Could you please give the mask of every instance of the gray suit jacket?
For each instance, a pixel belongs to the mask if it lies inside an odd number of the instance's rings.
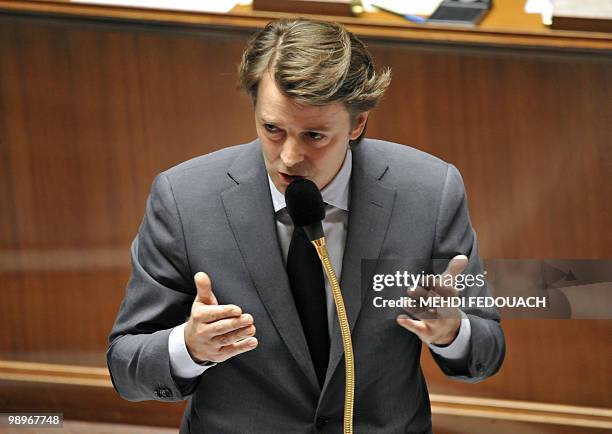
[[[132,274],[109,340],[107,359],[115,389],[127,400],[189,401],[181,426],[181,433],[341,433],[344,395],[343,350],[337,323],[332,337],[328,372],[321,391],[292,297],[276,232],[271,198],[259,140],[226,149],[185,162],[159,175],[154,181],[142,224],[132,246]],[[466,273],[482,272],[475,235],[471,227],[462,180],[457,170],[439,159],[409,147],[376,140],[367,139],[353,149],[349,224],[341,277],[341,286],[352,332],[356,374],[354,425],[356,433],[385,433],[430,432],[431,418],[427,387],[419,363],[421,341],[394,321],[403,309],[375,308],[372,301],[377,294],[361,282],[369,280],[371,269],[361,276],[361,259],[375,259],[376,273],[385,268],[384,258],[450,258],[459,253],[470,257]],[[209,274],[219,304],[236,304],[255,317],[259,347],[213,367],[191,382],[172,377],[167,342],[171,329],[187,320],[196,292],[192,277],[200,270]],[[499,371],[506,347],[496,310],[466,310],[471,324],[470,352],[465,359],[451,362],[431,353],[442,370],[452,378],[473,383]],[[462,291],[465,297],[485,294],[487,289],[474,287]]]

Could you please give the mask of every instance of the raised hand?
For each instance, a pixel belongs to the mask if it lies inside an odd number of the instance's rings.
[[[212,290],[212,284],[208,274],[199,271],[194,277],[197,290],[197,294],[192,305],[191,314],[184,332],[186,347],[192,358],[199,363],[206,361],[215,362],[222,362],[234,356],[251,350],[257,347],[259,341],[254,336],[256,331],[253,317],[249,314],[244,314],[239,306],[233,305],[219,305],[217,300]]]
[[[414,333],[424,342],[439,345],[447,345],[453,342],[459,331],[461,316],[459,309],[451,307],[443,307],[441,308],[425,310],[416,308],[406,308],[408,315],[399,315],[396,319],[399,325]],[[459,291],[451,285],[440,284],[429,288],[417,287],[414,291],[408,290],[407,295],[418,302],[422,298],[439,297],[448,298],[457,296]],[[455,277],[463,272],[468,263],[468,258],[463,255],[456,255],[449,263],[440,280],[444,282],[448,276]]]

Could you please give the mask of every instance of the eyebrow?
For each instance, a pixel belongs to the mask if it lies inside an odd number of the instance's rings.
[[[308,128],[302,130],[306,131],[328,131],[333,126],[328,124],[322,124],[324,125],[320,125],[313,128]],[[261,122],[265,124],[270,124],[277,125],[278,123],[276,120],[272,119],[267,119],[263,114],[260,118]]]

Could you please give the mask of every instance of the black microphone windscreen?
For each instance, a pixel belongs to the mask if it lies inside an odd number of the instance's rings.
[[[320,192],[315,183],[305,178],[301,178],[290,183],[285,192],[285,200],[288,211],[294,224],[301,227],[322,221],[325,216],[325,206]]]

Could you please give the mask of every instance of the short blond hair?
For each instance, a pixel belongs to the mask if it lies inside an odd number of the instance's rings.
[[[353,122],[360,113],[367,112],[375,107],[389,85],[391,80],[391,73],[388,68],[381,72],[377,72],[372,58],[365,45],[356,37],[338,23],[301,19],[282,19],[270,22],[250,40],[243,54],[239,69],[239,85],[256,102],[258,85],[264,74],[269,70],[279,90],[289,97],[301,103],[318,106],[336,102],[344,103],[351,116]]]

